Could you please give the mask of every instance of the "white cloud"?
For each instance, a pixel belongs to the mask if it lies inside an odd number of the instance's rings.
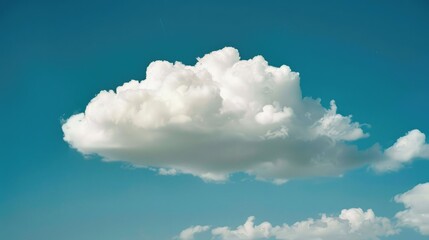
[[[364,211],[359,208],[353,208],[351,209],[344,209],[338,217],[322,215],[322,216],[319,220],[309,219],[305,221],[298,222],[290,226],[284,225],[278,228],[275,235],[277,239],[297,240],[301,239],[304,240],[313,239],[340,240],[344,239],[355,240],[366,240],[379,239],[379,237],[392,235],[398,232],[393,226],[388,218],[381,217],[377,217],[371,209]]]
[[[429,235],[429,183],[424,183],[416,186],[412,189],[402,194],[396,196],[395,199],[396,202],[405,204],[406,210],[397,213],[395,217],[397,218],[400,225],[414,228],[418,230],[422,235]]]
[[[310,176],[339,176],[348,170],[385,158],[377,145],[364,151],[360,150],[349,142],[368,136],[362,129],[360,124],[351,120],[351,116],[344,116],[338,113],[336,104],[332,100],[330,109],[323,108],[319,100],[301,96],[299,73],[291,71],[288,66],[272,67],[261,55],[248,60],[241,60],[238,51],[233,48],[227,47],[208,54],[198,60],[194,66],[188,66],[178,62],[154,61],[147,68],[146,79],[142,81],[133,80],[120,86],[116,90],[102,91],[90,101],[84,112],[72,116],[63,123],[64,140],[83,154],[98,154],[108,161],[126,161],[136,166],[158,168],[161,175],[191,174],[209,181],[225,181],[233,172],[245,172],[254,176],[258,179],[271,180],[279,183],[291,178]]]
[[[259,225],[254,224],[255,217],[252,216],[247,219],[247,221],[242,225],[233,230],[227,227],[220,227],[212,229],[212,235],[217,237],[221,239],[236,240],[246,240],[263,239],[267,239],[273,235],[273,229],[272,225],[268,222],[264,222]]]
[[[360,208],[343,209],[338,216],[329,216],[323,213],[319,219],[309,218],[305,220],[296,222],[290,225],[286,223],[279,225],[274,225],[266,221],[259,224],[255,224],[255,216],[248,217],[244,224],[234,227],[225,226],[212,228],[211,233],[212,239],[223,240],[258,240],[265,239],[288,240],[341,240],[345,239],[352,240],[376,240],[388,236],[394,235],[399,233],[402,227],[410,227],[415,229],[423,235],[429,235],[429,183],[423,183],[402,194],[395,196],[395,201],[404,204],[406,209],[397,213],[394,219],[376,216],[373,210],[369,209],[365,211]],[[194,226],[183,231],[194,237]],[[208,231],[211,227],[205,226],[203,231]]]
[[[208,226],[204,226],[198,225],[196,226],[192,226],[182,231],[177,238],[180,240],[193,240],[196,234],[208,231],[211,228]]]
[[[416,158],[422,158],[429,159],[429,145],[425,143],[425,134],[415,128],[414,130],[408,132],[405,136],[401,137],[390,147],[384,151],[384,156],[383,160],[378,162],[374,163],[372,167],[377,171],[381,172],[390,171],[395,171],[403,167],[403,165],[411,162]]]
[[[356,240],[375,240],[381,237],[397,234],[399,230],[395,228],[389,219],[382,217],[377,217],[371,209],[364,211],[361,208],[343,209],[338,216],[328,216],[324,213],[320,219],[309,219],[295,223],[291,225],[286,224],[275,226],[268,222],[263,222],[258,225],[254,223],[255,219],[253,216],[248,218],[244,224],[232,229],[229,227],[221,227],[213,228],[211,232],[213,239],[226,240],[255,240],[260,239],[305,240],[341,240],[345,239]]]

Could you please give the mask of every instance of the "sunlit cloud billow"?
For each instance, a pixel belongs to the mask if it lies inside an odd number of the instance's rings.
[[[240,60],[239,52],[229,46],[199,58],[194,66],[185,65],[179,62],[155,61],[148,66],[145,80],[128,82],[114,90],[102,91],[90,101],[84,112],[72,116],[63,123],[64,140],[83,154],[97,154],[107,161],[125,161],[139,167],[148,167],[159,170],[161,175],[191,174],[207,181],[225,181],[234,172],[244,172],[258,179],[282,183],[291,178],[315,176],[339,176],[348,170],[368,165],[378,172],[398,170],[402,165],[418,157],[428,158],[429,154],[424,134],[417,130],[413,130],[384,152],[377,144],[367,149],[360,149],[352,142],[369,136],[358,122],[354,122],[351,116],[340,115],[335,101],[331,99],[329,108],[322,107],[321,100],[302,96],[299,75],[287,66],[273,67],[260,55],[248,60]],[[402,147],[408,140],[418,142],[420,148]]]

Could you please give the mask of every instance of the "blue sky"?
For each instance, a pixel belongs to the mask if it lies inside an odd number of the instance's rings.
[[[362,127],[371,136],[352,143],[360,148],[367,148],[378,142],[385,149],[394,144],[397,139],[413,129],[429,134],[428,92],[429,84],[426,68],[429,63],[429,5],[424,1],[357,1],[348,3],[337,1],[215,1],[128,1],[124,3],[120,1],[2,1],[0,8],[0,87],[2,156],[0,162],[0,239],[89,239],[120,240],[170,239],[191,225],[229,226],[233,228],[244,223],[248,216],[256,216],[257,222],[268,221],[274,225],[289,224],[309,218],[318,218],[321,213],[336,215],[343,209],[356,208],[373,209],[376,215],[394,219],[394,214],[404,209],[403,205],[394,201],[394,196],[408,191],[418,184],[428,182],[429,161],[418,159],[396,172],[378,174],[364,166],[346,171],[343,177],[312,177],[293,179],[280,186],[262,181],[243,173],[234,174],[226,183],[207,183],[191,175],[162,176],[148,169],[135,168],[126,162],[105,163],[97,156],[85,157],[63,140],[62,122],[72,115],[85,111],[88,102],[102,90],[113,89],[132,79],[145,79],[146,67],[154,60],[180,61],[188,65],[196,64],[196,58],[227,46],[237,48],[243,60],[262,54],[271,66],[287,65],[300,74],[302,95],[321,99],[322,105],[328,109],[330,100],[335,99],[340,113],[345,116],[353,114],[353,121],[368,124]],[[426,239],[412,228],[403,228],[400,234],[382,239]]]

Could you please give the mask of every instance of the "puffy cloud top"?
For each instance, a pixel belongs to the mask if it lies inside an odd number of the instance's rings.
[[[396,234],[400,231],[395,228],[389,219],[382,217],[377,217],[371,209],[364,211],[360,208],[342,209],[340,216],[328,216],[324,213],[320,219],[309,219],[295,223],[291,225],[285,224],[278,226],[274,226],[268,222],[263,222],[258,225],[254,223],[255,219],[253,216],[248,218],[244,224],[232,229],[229,227],[221,227],[213,228],[211,232],[212,239],[227,240],[248,240],[267,239],[290,240],[341,240],[345,239],[356,240],[376,240],[383,236],[387,236]]]
[[[395,202],[402,203],[406,206],[406,210],[397,213],[396,217],[401,225],[411,227],[417,229],[423,235],[429,235],[429,183],[424,183],[416,186],[412,189],[402,194],[395,197]]]
[[[309,176],[325,176],[340,175],[349,169],[358,167],[381,158],[383,154],[376,146],[364,151],[360,151],[348,142],[368,136],[362,129],[360,124],[352,121],[350,116],[344,116],[338,113],[336,104],[333,100],[329,109],[324,108],[319,100],[301,96],[299,73],[293,72],[288,66],[272,67],[261,55],[248,60],[241,60],[237,50],[229,47],[207,54],[198,60],[194,67],[177,62],[155,61],[148,66],[145,80],[141,81],[132,80],[113,90],[102,91],[87,105],[85,112],[71,116],[63,125],[64,138],[71,146],[84,154],[98,154],[108,161],[128,161],[136,166],[158,168],[161,174],[168,175],[183,173],[191,174],[210,181],[225,181],[232,172],[245,172],[259,179],[272,180],[277,183],[283,183],[289,178]]]
[[[400,169],[403,165],[412,161],[416,158],[422,158],[429,159],[429,145],[425,143],[425,134],[415,128],[414,130],[408,132],[405,136],[401,137],[396,141],[394,145],[385,150],[384,155],[385,155],[383,160],[373,164],[373,168],[377,171],[381,172],[388,171],[394,171]]]
[[[226,226],[212,228],[208,226],[199,226],[187,228],[182,232],[185,237],[180,239],[189,239],[189,235],[193,240],[196,234],[205,232],[211,229],[211,239],[226,240],[249,240],[266,239],[289,240],[341,240],[345,239],[356,240],[376,240],[382,237],[398,234],[403,227],[410,227],[415,229],[423,235],[429,235],[429,183],[423,183],[402,194],[395,196],[395,201],[404,204],[406,209],[397,213],[393,219],[377,216],[370,208],[366,211],[360,208],[343,209],[338,216],[328,216],[323,213],[319,219],[309,218],[306,220],[296,222],[290,225],[286,223],[275,226],[266,221],[259,224],[255,224],[255,216],[248,217],[245,223],[234,228]]]

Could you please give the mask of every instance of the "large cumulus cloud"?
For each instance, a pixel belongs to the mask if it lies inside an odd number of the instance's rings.
[[[98,154],[108,161],[126,161],[138,166],[159,169],[160,174],[172,175],[182,173],[190,174],[212,181],[224,181],[233,172],[245,172],[257,178],[281,183],[290,178],[310,176],[339,176],[347,170],[367,164],[393,160],[376,146],[365,150],[360,150],[350,142],[368,136],[359,123],[352,121],[351,117],[339,114],[335,101],[331,101],[329,108],[322,107],[319,99],[303,97],[301,93],[299,74],[284,65],[277,67],[270,66],[262,56],[257,56],[249,60],[241,60],[238,51],[233,48],[227,47],[221,50],[210,53],[199,59],[193,67],[177,62],[155,61],[148,66],[145,80],[141,81],[132,80],[120,86],[115,90],[101,91],[87,106],[84,113],[75,114],[65,121],[62,127],[65,141],[83,154]],[[381,171],[393,169],[390,167],[374,167]]]

